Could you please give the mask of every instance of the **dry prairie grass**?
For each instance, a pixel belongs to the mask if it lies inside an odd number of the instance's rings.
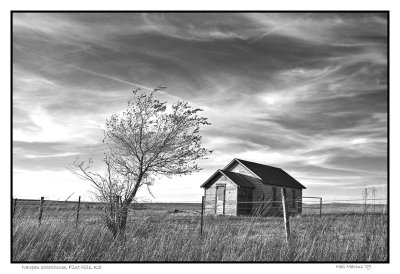
[[[360,261],[383,262],[388,260],[387,231],[387,214],[366,215],[358,214],[315,216],[305,216],[291,219],[292,238],[288,244],[285,240],[282,219],[277,217],[205,217],[204,234],[200,236],[200,215],[190,214],[171,214],[166,211],[142,210],[133,212],[124,238],[113,239],[111,235],[94,216],[84,218],[76,228],[74,221],[74,214],[47,214],[39,228],[36,220],[21,214],[14,219],[12,235],[12,261],[17,262],[39,261],[44,262],[91,262],[110,261],[114,262],[161,261],[207,261],[228,262],[232,261],[295,262],[325,261],[332,262],[355,262]]]

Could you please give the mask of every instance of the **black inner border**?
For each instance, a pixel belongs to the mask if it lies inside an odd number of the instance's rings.
[[[294,263],[295,264],[362,264],[388,264],[390,261],[390,136],[390,72],[390,10],[275,10],[271,11],[265,10],[130,10],[46,10],[11,10],[10,13],[10,136],[11,134],[10,143],[10,211],[10,262],[13,264],[115,264],[150,263],[154,264],[167,263],[191,264],[196,263],[208,263],[219,264],[234,263],[257,264],[269,263],[280,264]],[[12,233],[13,229],[12,214],[13,190],[13,95],[13,14],[16,13],[145,13],[143,12],[152,13],[306,13],[385,13],[387,16],[388,27],[387,28],[387,81],[388,85],[387,110],[387,177],[387,208],[388,222],[387,233],[388,237],[387,241],[388,255],[387,261],[319,261],[297,262],[268,261],[262,262],[254,262],[226,261],[222,262],[194,261],[185,262],[179,261],[138,261],[126,262],[94,261],[87,261],[83,262],[77,261],[58,261],[52,262],[30,261],[13,261],[13,240]]]

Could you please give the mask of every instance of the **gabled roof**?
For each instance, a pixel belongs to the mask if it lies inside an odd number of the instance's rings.
[[[254,185],[247,179],[242,174],[228,171],[224,170],[221,170],[221,174],[222,173],[226,176],[233,182],[239,186],[241,187],[245,187],[254,188]]]
[[[305,187],[290,175],[280,168],[275,167],[252,162],[235,158],[222,170],[218,170],[205,182],[200,187],[204,187],[215,179],[218,175],[227,177],[231,182],[240,187],[247,187],[254,188],[253,184],[246,177],[246,176],[236,172],[229,171],[230,166],[231,167],[236,163],[241,165],[254,175],[254,177],[261,181],[263,184],[300,189],[305,189]]]
[[[274,185],[278,186],[295,188],[300,189],[305,189],[305,187],[290,175],[280,168],[270,166],[239,159],[235,160],[240,163],[257,176],[266,184]]]
[[[216,175],[217,177],[218,175],[227,177],[232,183],[240,187],[244,187],[253,188],[255,187],[250,183],[250,181],[245,178],[246,177],[238,173],[232,172],[225,170],[221,170],[219,169],[204,183],[200,186],[203,187],[204,187],[215,179]]]

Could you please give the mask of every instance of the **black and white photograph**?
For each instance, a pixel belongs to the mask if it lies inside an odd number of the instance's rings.
[[[10,11],[11,45],[11,189],[9,201],[11,229],[10,259],[12,264],[85,263],[89,270],[103,263],[314,263],[353,264],[354,268],[365,268],[374,263],[389,263],[389,11],[107,11],[21,11]]]

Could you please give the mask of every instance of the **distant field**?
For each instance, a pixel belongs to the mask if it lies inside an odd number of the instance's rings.
[[[71,261],[186,261],[324,261],[337,262],[352,261],[366,261],[375,262],[388,260],[387,233],[387,217],[384,206],[369,207],[369,214],[363,214],[363,205],[328,205],[322,210],[326,212],[320,219],[315,209],[305,209],[311,211],[298,218],[291,218],[291,227],[292,235],[289,245],[285,241],[282,217],[244,217],[206,216],[204,220],[203,235],[200,237],[200,204],[153,204],[137,205],[130,210],[129,221],[125,239],[114,240],[98,218],[99,211],[95,204],[83,203],[78,227],[75,222],[76,218],[75,203],[48,202],[44,211],[42,224],[38,229],[37,214],[39,201],[20,200],[17,204],[17,208],[13,224],[13,234],[12,259],[16,262],[41,261],[45,262],[60,261],[66,262]]]
[[[176,210],[185,211],[196,211],[200,214],[201,207],[201,203],[137,203],[131,205],[130,208],[131,211],[140,211],[144,210],[149,211],[172,211]],[[47,215],[59,214],[61,212],[67,214],[76,214],[77,208],[78,203],[70,201],[50,201],[44,201],[43,212],[43,219]],[[40,200],[30,200],[17,200],[17,206],[16,204],[15,214],[17,217],[21,215],[28,218],[28,214],[37,217],[39,208]],[[99,204],[94,202],[81,202],[80,207],[80,214],[81,216],[98,214],[102,207],[103,206]]]
[[[138,203],[130,205],[132,210],[156,210],[166,211],[170,210],[191,211],[196,211],[200,213],[201,207],[201,203]],[[364,205],[359,203],[358,204],[352,203],[324,203],[321,212],[323,215],[332,214],[341,214],[364,213]],[[45,201],[44,206],[44,212],[53,211],[76,211],[77,206],[77,202],[69,201],[53,201]],[[30,212],[35,215],[38,210],[39,206],[39,200],[30,200],[22,199],[17,201],[16,212]],[[102,207],[99,204],[92,202],[81,202],[81,213],[84,214],[89,213],[91,214]],[[319,203],[303,203],[303,215],[315,214],[319,215],[320,211]],[[367,213],[374,213],[379,214],[387,212],[387,206],[380,204],[373,205],[372,203],[367,206]]]

